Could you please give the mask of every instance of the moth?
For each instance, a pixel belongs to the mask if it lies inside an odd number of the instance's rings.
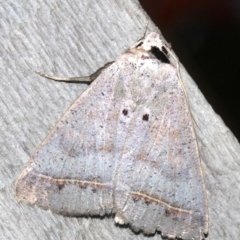
[[[208,223],[207,204],[201,163],[193,121],[184,89],[181,83],[177,60],[172,58],[173,54],[165,41],[157,33],[153,32],[118,57],[115,61],[104,68],[92,83],[76,100],[57,123],[30,159],[17,181],[15,188],[16,198],[63,215],[76,216],[115,214],[115,223],[122,224],[128,224],[135,231],[141,231],[146,234],[153,234],[157,231],[169,238],[196,239],[203,239],[208,230]],[[85,77],[78,80],[86,80]]]

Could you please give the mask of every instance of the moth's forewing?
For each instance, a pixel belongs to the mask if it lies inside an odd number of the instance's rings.
[[[116,213],[116,221],[120,223],[129,223],[134,230],[141,230],[148,234],[159,230],[164,235],[170,237],[180,237],[184,239],[202,239],[207,230],[208,220],[204,186],[200,160],[192,119],[185,95],[178,78],[177,69],[171,64],[162,60],[161,55],[166,46],[156,33],[151,33],[142,43],[124,53],[89,86],[70,107],[35,153],[28,163],[16,184],[16,194],[17,198],[61,214],[73,216],[88,215],[102,215],[112,212]]]

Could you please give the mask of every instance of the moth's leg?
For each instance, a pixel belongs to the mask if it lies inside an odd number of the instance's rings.
[[[113,62],[109,62],[102,67],[97,70],[97,71],[93,73],[89,76],[77,77],[65,78],[53,76],[50,76],[46,74],[39,72],[35,72],[38,74],[43,77],[56,81],[73,82],[85,83],[89,83],[89,84],[95,80],[102,72],[110,66]]]

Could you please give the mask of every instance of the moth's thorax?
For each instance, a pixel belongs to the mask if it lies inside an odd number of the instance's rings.
[[[145,50],[146,51],[150,51],[152,46],[158,47],[160,50],[163,46],[167,46],[168,45],[165,41],[160,38],[159,34],[153,32],[146,36],[146,38],[139,41],[131,47],[131,49],[135,48],[139,48],[139,47]]]
[[[166,60],[165,61],[158,57],[152,50],[153,49],[146,48],[143,46],[139,46],[137,47],[128,49],[128,50],[118,57],[119,63],[121,62],[125,69],[128,69],[132,71],[136,71],[133,69],[137,69],[138,74],[144,77],[143,81],[147,82],[146,81],[146,78],[147,80],[149,75],[151,80],[151,81],[155,81],[159,82],[164,81],[164,80],[169,78],[171,79],[176,78],[177,73],[177,69],[176,68],[168,59],[165,55]],[[137,75],[135,74],[137,73],[130,72],[129,70],[129,74]],[[140,76],[138,79],[139,79],[140,82]],[[163,52],[162,55],[164,55]]]
[[[123,58],[125,62],[127,58],[129,61],[130,59],[143,60],[147,60],[149,59],[154,61],[152,62],[163,63],[167,63],[170,65],[175,66],[175,64],[171,56],[172,56],[171,51],[168,44],[162,39],[160,37],[157,33],[153,32],[146,37],[146,38],[139,41],[129,49],[120,56],[120,58]]]

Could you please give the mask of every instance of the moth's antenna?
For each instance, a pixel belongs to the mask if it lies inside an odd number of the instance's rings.
[[[169,52],[171,56],[174,60],[176,62],[177,74],[180,84],[181,87],[184,93],[187,103],[188,107],[191,117],[198,128],[200,129],[193,116],[190,106],[188,98],[186,91],[186,90],[182,81],[181,75],[180,72],[180,66],[178,58],[174,56],[174,55],[170,49],[169,49],[170,50]]]
[[[149,19],[147,19],[143,33],[142,37],[143,36],[144,39],[146,36],[146,35],[149,23]]]
[[[181,87],[184,92],[184,93],[186,100],[187,104],[190,114],[191,117],[194,123],[202,133],[205,137],[206,137],[204,133],[203,133],[195,120],[195,119],[192,113],[189,102],[185,88],[183,83],[182,80],[180,73],[180,66],[178,58],[174,56],[170,49],[170,54],[176,62],[177,72],[178,77],[179,81]],[[198,141],[196,141],[198,155],[201,162],[201,155]],[[205,226],[205,232],[207,228],[208,230],[208,220],[209,218],[207,214],[207,220]],[[200,167],[200,172],[203,179],[204,173],[203,171]],[[193,130],[195,134],[197,137],[195,128],[193,126]],[[205,206],[207,206],[207,199],[205,199]],[[204,191],[206,191],[205,189]],[[203,144],[204,146],[204,143]]]
[[[144,28],[144,30],[140,38],[134,45],[129,48],[131,49],[136,48],[139,44],[140,43],[141,43],[144,38],[145,38],[148,26],[149,22],[149,19],[148,19]]]
[[[149,23],[149,19],[147,19],[143,32],[139,40],[138,41],[138,42],[145,38],[146,36],[147,31]]]

